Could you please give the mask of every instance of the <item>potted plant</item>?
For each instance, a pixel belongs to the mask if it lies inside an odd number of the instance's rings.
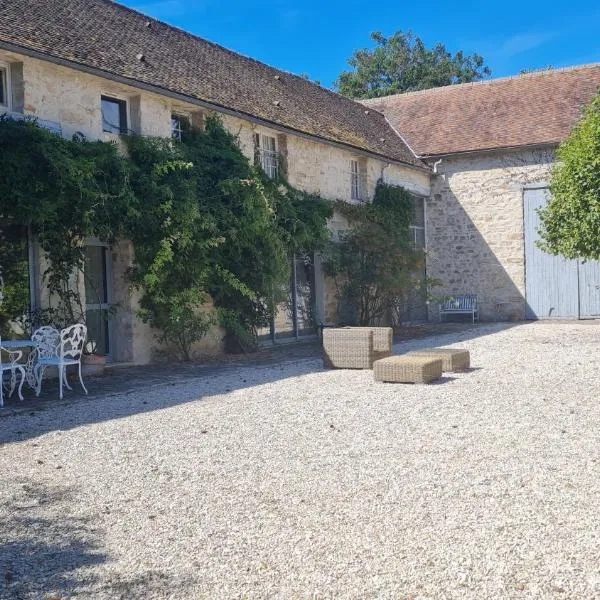
[[[103,355],[97,352],[97,342],[93,340],[89,340],[85,343],[82,364],[83,374],[89,376],[98,376],[104,374],[106,366],[106,356]]]

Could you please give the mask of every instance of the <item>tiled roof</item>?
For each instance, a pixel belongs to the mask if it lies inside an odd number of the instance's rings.
[[[558,143],[566,138],[581,114],[582,106],[590,101],[600,85],[600,64],[537,72],[519,76],[469,84],[462,84],[362,101],[369,107],[383,112],[415,153],[420,156],[428,156],[500,148]]]
[[[353,147],[394,160],[418,166],[424,166],[398,137],[382,115],[302,78],[276,69],[107,0],[11,0],[0,3],[0,44],[10,45],[83,67],[100,70],[136,82],[157,87],[301,132]]]

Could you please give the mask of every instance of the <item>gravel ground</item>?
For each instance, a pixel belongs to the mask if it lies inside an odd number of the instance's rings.
[[[175,599],[284,598],[400,598],[600,598],[600,408],[598,387],[600,323],[536,323],[510,327],[493,324],[471,332],[414,341],[395,350],[448,344],[471,349],[473,371],[449,376],[428,387],[374,383],[369,371],[324,371],[313,357],[274,366],[247,365],[206,378],[192,378],[131,394],[60,406],[34,414],[19,414],[0,419],[0,589],[0,598],[171,598]]]

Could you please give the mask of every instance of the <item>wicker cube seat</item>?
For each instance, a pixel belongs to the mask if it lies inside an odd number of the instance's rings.
[[[374,377],[376,381],[405,383],[428,383],[442,376],[442,360],[426,356],[406,355],[400,356],[392,356],[376,361],[373,365]]]
[[[369,330],[373,332],[373,348],[375,361],[392,355],[393,343],[393,329],[390,327],[346,327],[343,329],[362,330]]]
[[[323,332],[323,362],[325,367],[347,369],[371,369],[375,358],[373,346],[373,332],[367,328],[325,328]]]
[[[431,358],[438,358],[442,360],[442,368],[444,372],[454,372],[467,370],[470,366],[470,354],[468,350],[460,349],[434,348],[424,349],[408,352],[407,355],[416,356],[428,356]]]

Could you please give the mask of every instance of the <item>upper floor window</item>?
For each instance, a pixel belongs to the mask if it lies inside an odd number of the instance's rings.
[[[9,84],[8,67],[0,65],[0,107],[7,109],[9,108]]]
[[[171,132],[172,138],[181,141],[183,136],[183,133],[188,124],[188,119],[184,116],[176,114],[171,114]]]
[[[424,199],[421,197],[417,197],[413,196],[411,199],[413,208],[413,217],[410,226],[411,240],[414,251],[424,251],[426,247],[425,236],[425,212]]]
[[[350,196],[352,201],[361,201],[360,179],[360,175],[359,162],[351,159],[350,172]]]
[[[128,130],[127,117],[127,104],[125,100],[102,96],[101,99],[102,124],[104,132],[122,134],[127,134]]]
[[[277,142],[275,137],[259,134],[255,134],[255,142],[261,166],[268,177],[275,180],[278,177],[279,157],[277,149]]]

